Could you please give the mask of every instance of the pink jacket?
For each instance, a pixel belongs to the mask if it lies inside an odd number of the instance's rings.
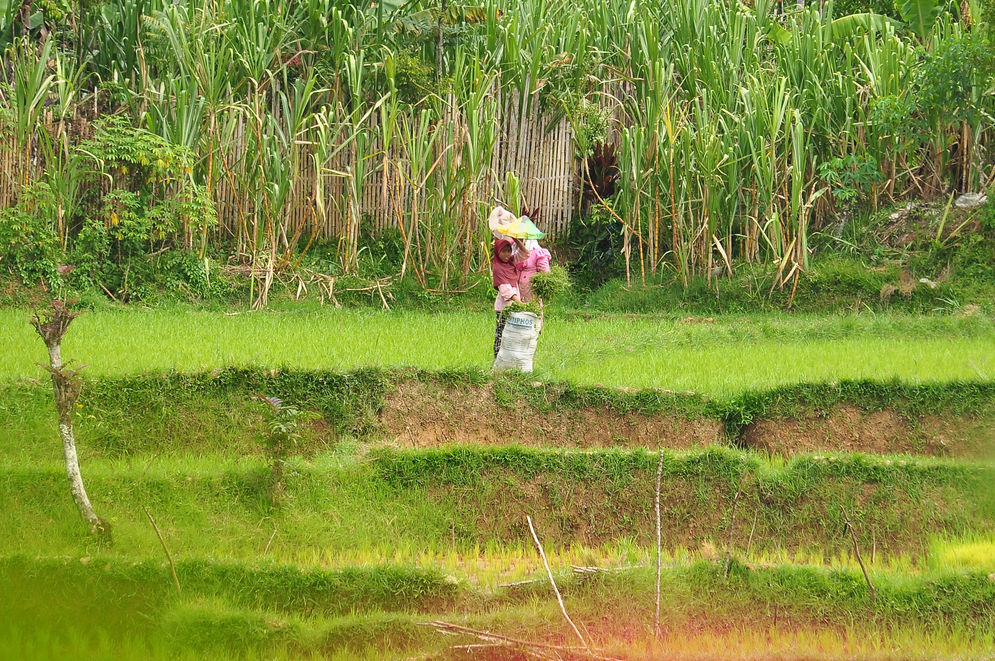
[[[519,289],[522,302],[528,302],[532,301],[531,278],[537,272],[550,272],[551,252],[541,247],[534,247],[530,252],[528,257],[524,257],[521,251],[516,252],[513,259],[519,259],[523,261],[516,261],[515,266],[519,273]]]

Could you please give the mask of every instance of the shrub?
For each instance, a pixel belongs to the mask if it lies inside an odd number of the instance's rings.
[[[61,251],[53,222],[54,216],[54,199],[47,184],[37,183],[25,188],[20,201],[17,205],[0,211],[0,262],[6,263],[12,272],[26,282],[42,279],[51,281],[57,277],[56,267]]]
[[[592,205],[588,215],[572,223],[568,242],[570,247],[577,255],[571,265],[571,274],[580,286],[586,289],[593,289],[613,278],[622,276],[625,272],[622,254],[623,236],[623,226],[603,205]]]
[[[266,405],[264,409],[266,417],[267,429],[263,439],[266,453],[271,462],[270,495],[272,503],[278,503],[283,495],[284,487],[283,482],[284,468],[288,457],[296,447],[301,437],[300,422],[317,416],[313,412],[303,411],[296,407],[284,404],[282,400],[276,397],[259,397]]]
[[[895,0],[839,0],[834,3],[834,8],[833,13],[835,17],[841,17],[849,15],[871,12],[882,15],[888,16],[897,20],[901,20],[900,14]]]

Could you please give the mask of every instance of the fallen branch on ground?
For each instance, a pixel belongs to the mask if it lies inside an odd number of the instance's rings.
[[[580,575],[588,575],[600,573],[619,573],[638,568],[636,567],[638,566],[632,565],[621,567],[609,568],[593,566],[580,566],[572,565],[571,568],[574,573]]]
[[[611,661],[619,661],[610,658],[597,655],[588,648],[576,646],[562,646],[528,641],[486,631],[479,630],[439,620],[419,623],[423,626],[430,626],[445,635],[451,635],[464,634],[474,636],[480,640],[512,647],[516,647],[523,650],[547,650],[553,652],[566,652],[588,656],[597,659],[607,659]],[[457,646],[461,648],[466,646]]]
[[[590,652],[590,649],[577,627],[567,613],[560,593],[556,585],[549,565],[542,546],[535,530],[531,517],[527,515],[527,521],[532,535],[542,559],[562,613],[564,617],[570,625],[583,646]]]

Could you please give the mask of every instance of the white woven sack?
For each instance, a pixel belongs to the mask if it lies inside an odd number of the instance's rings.
[[[537,315],[527,312],[513,312],[508,315],[502,336],[501,345],[493,366],[493,370],[510,369],[517,369],[524,372],[531,372],[533,368],[533,361],[540,329],[540,320]]]

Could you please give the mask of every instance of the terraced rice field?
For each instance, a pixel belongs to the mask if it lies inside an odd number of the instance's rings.
[[[543,336],[539,372],[529,377],[486,372],[487,322],[470,315],[373,315],[357,312],[230,316],[174,312],[95,313],[71,330],[65,353],[91,365],[76,420],[82,468],[94,507],[112,523],[112,545],[88,537],[67,490],[50,391],[38,367],[40,343],[21,327],[24,313],[0,313],[0,328],[16,342],[0,348],[0,540],[0,658],[261,658],[420,658],[829,659],[990,658],[995,642],[995,350],[990,318],[728,318],[705,324],[672,319],[572,318]],[[281,498],[271,500],[271,467],[263,448],[266,417],[258,395],[274,396],[312,412],[286,464]],[[529,517],[548,560],[548,572],[528,526]]]

